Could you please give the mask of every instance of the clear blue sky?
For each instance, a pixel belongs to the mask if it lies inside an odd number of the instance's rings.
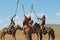
[[[16,21],[16,24],[20,24],[21,26],[23,18],[24,17],[23,14],[22,4],[24,4],[25,8],[25,14],[28,15],[29,15],[29,14],[31,10],[31,5],[33,4],[34,5],[34,9],[36,13],[38,16],[39,17],[41,17],[44,13],[47,17],[46,20],[46,24],[60,24],[60,0],[20,0],[19,3],[18,7],[17,16],[14,20]],[[17,0],[0,0],[0,29],[5,28],[3,27],[8,27],[10,20],[9,22],[9,18],[11,18],[14,14],[16,8],[16,4]],[[34,15],[34,13],[31,13],[32,17],[32,18],[36,23],[38,21]],[[36,20],[37,20],[37,21],[36,22]]]

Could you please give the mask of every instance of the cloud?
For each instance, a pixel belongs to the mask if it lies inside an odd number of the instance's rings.
[[[57,15],[55,16],[60,16],[60,12],[59,12],[55,14]]]
[[[57,21],[60,22],[60,20]]]
[[[49,20],[45,22],[48,24],[52,24],[56,22],[56,20]]]
[[[16,25],[18,25],[22,26],[23,22],[23,17],[19,18],[19,16],[16,16],[14,22],[15,20]]]
[[[34,13],[29,13],[25,16],[30,17],[28,16],[34,17],[35,16]]]
[[[16,16],[15,19],[19,19],[19,16]]]
[[[19,19],[19,16],[17,16],[13,19]],[[10,21],[11,18],[6,19],[9,21]]]

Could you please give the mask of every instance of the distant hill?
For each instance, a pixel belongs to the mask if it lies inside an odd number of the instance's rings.
[[[60,27],[60,24],[46,24],[47,27]]]

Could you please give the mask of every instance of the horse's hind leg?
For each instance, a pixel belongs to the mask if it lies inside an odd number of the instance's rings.
[[[39,35],[40,34],[36,33],[37,37],[37,40],[39,40]]]

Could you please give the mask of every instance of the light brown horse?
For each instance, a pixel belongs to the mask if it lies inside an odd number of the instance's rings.
[[[5,40],[5,35],[8,34],[12,35],[13,39],[13,40],[17,40],[16,39],[15,35],[17,30],[18,29],[22,30],[20,26],[18,25],[14,27],[12,33],[7,33],[8,29],[9,28],[4,28],[1,30],[1,40],[3,39],[4,40]]]

